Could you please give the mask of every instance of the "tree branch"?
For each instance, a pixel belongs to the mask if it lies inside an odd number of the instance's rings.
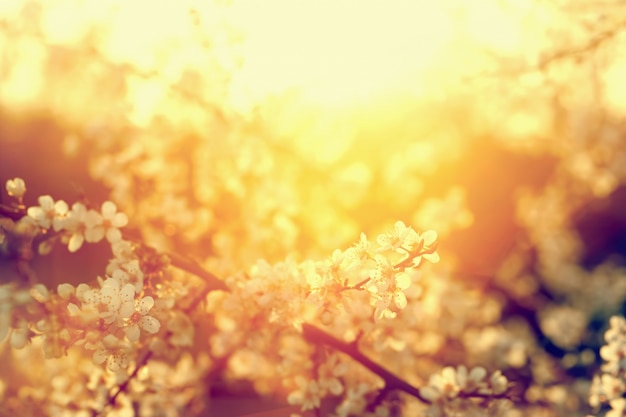
[[[228,291],[229,289],[223,281],[200,265],[199,263],[192,259],[173,253],[159,251],[169,257],[172,266],[183,270],[203,279],[205,283],[205,287],[192,302],[189,307],[190,310],[198,304],[210,291],[217,290],[221,290]]]
[[[371,360],[360,352],[356,347],[340,340],[320,329],[308,323],[304,323],[302,327],[304,338],[313,343],[327,345],[348,355],[384,380],[385,384],[385,390],[401,390],[417,398],[426,404],[431,402],[425,398],[420,394],[419,389],[411,385]]]
[[[432,404],[432,402],[421,395],[420,390],[371,360],[360,352],[354,343],[346,343],[326,332],[308,323],[304,323],[302,326],[303,335],[305,339],[314,344],[321,344],[329,346],[348,355],[384,380],[385,385],[377,399],[377,402],[388,393],[394,390],[400,390],[414,397],[427,404]],[[465,392],[461,391],[456,398],[470,398],[497,399],[510,399],[506,392],[501,394],[492,395],[475,392]]]

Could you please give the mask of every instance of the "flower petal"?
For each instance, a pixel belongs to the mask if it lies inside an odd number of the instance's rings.
[[[84,236],[80,233],[74,233],[70,238],[68,245],[68,250],[72,253],[73,253],[79,250],[82,246],[84,242]]]
[[[54,201],[50,195],[43,195],[45,196],[41,196],[38,198],[38,202],[40,206],[43,210],[49,210],[53,209],[54,205]]]
[[[156,318],[149,316],[143,316],[140,321],[140,324],[143,329],[147,332],[153,334],[158,332],[160,328],[160,323]]]
[[[130,284],[126,284],[122,289],[120,293],[120,297],[122,301],[122,302],[126,302],[134,300],[135,293],[135,289],[134,285]]]
[[[138,325],[137,324],[133,324],[125,329],[125,332],[126,336],[130,342],[135,342],[139,339],[140,333],[140,329]]]
[[[436,263],[439,262],[440,258],[437,252],[435,252],[431,254],[425,254],[421,256],[432,263]]]
[[[102,288],[110,288],[114,290],[116,292],[118,292],[120,287],[119,282],[115,279],[111,278],[107,278],[102,284]]]
[[[437,233],[433,230],[428,230],[420,235],[421,239],[424,241],[424,245],[427,247],[433,244],[437,239]]]
[[[139,304],[139,310],[143,316],[144,315],[147,314],[154,305],[154,301],[153,297],[149,296],[144,296],[146,297],[143,297]]]
[[[128,301],[122,303],[118,311],[119,316],[123,318],[128,318],[132,316],[135,311],[135,305],[134,301]]]
[[[89,229],[89,228],[93,228],[103,223],[103,219],[101,215],[97,212],[94,210],[90,210],[85,214],[84,219],[85,226]]]
[[[75,289],[73,285],[66,283],[62,283],[57,286],[57,292],[62,299],[68,299],[73,295],[75,294]]]
[[[409,288],[411,285],[411,277],[406,273],[398,273],[395,278],[396,282],[396,288],[403,290]]]
[[[396,292],[394,295],[394,300],[395,304],[399,309],[403,309],[406,308],[407,304],[407,300],[406,295],[402,292]]]
[[[58,214],[64,215],[65,214],[68,212],[69,208],[68,204],[64,201],[62,200],[58,200],[54,205],[55,212]]]
[[[95,364],[101,364],[107,359],[109,355],[107,350],[102,348],[100,348],[93,353],[92,359]]]
[[[475,367],[470,371],[469,375],[470,379],[475,380],[473,381],[479,382],[483,380],[486,377],[487,373],[485,369],[485,368],[478,366],[480,367]]]
[[[28,216],[29,216],[34,219],[38,219],[38,218],[43,216],[43,211],[41,208],[41,207],[34,206],[28,208],[27,211]]]
[[[114,217],[113,218],[111,223],[114,227],[119,228],[126,226],[128,222],[128,218],[125,213],[116,213]]]
[[[97,227],[87,229],[84,234],[85,236],[85,240],[90,243],[96,243],[100,241],[104,238],[105,233],[104,228],[100,226],[95,226]]]
[[[117,210],[116,204],[110,201],[106,201],[102,204],[101,208],[101,212],[104,218],[111,219],[115,214]]]
[[[106,238],[109,243],[115,243],[121,240],[122,239],[122,235],[119,229],[115,228],[108,228],[106,232]]]

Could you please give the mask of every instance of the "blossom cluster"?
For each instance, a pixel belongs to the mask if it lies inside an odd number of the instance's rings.
[[[290,260],[273,264],[260,260],[246,272],[226,277],[227,291],[208,296],[205,314],[210,316],[209,352],[213,357],[227,360],[227,376],[250,379],[260,392],[284,391],[287,402],[306,410],[319,409],[328,398],[334,398],[333,414],[342,417],[355,415],[388,416],[389,408],[376,399],[384,387],[378,375],[367,371],[347,355],[332,353],[303,339],[301,323],[314,323],[358,349],[360,337],[373,342],[378,352],[383,352],[390,342],[395,352],[406,353],[406,344],[391,343],[393,323],[422,293],[420,270],[426,261],[438,263],[437,234],[431,230],[420,233],[398,220],[391,231],[380,234],[371,242],[363,232],[355,244],[344,250],[336,249],[328,259],[298,263]],[[114,256],[107,265],[105,274],[93,283],[59,284],[54,292],[41,284],[34,285],[24,294],[7,290],[0,294],[5,300],[0,317],[13,347],[19,350],[38,339],[47,358],[59,358],[79,346],[94,365],[103,367],[123,380],[133,367],[146,365],[137,363],[139,349],[162,353],[164,343],[174,347],[191,346],[195,325],[185,312],[175,308],[176,282],[148,279],[145,261],[140,258],[134,244],[124,239],[119,229],[127,224],[128,218],[110,201],[103,203],[99,212],[77,202],[70,207],[63,201],[54,201],[51,196],[41,196],[38,206],[24,208],[25,215],[18,221],[30,225],[43,241],[49,239],[66,243],[71,252],[79,250],[82,245],[107,239]],[[462,366],[456,371],[446,368],[419,391],[422,400],[433,405],[464,396],[498,397],[506,391],[507,381],[498,371],[488,377],[484,368],[476,368],[469,372]],[[12,196],[21,202],[25,185],[17,179],[6,185]]]
[[[600,374],[595,376],[592,382],[591,390],[589,400],[590,405],[597,409],[602,404],[609,404],[611,410],[607,412],[606,417],[612,417],[623,416],[626,411],[626,398],[624,398],[624,392],[626,392],[626,320],[620,316],[613,316],[610,320],[610,327],[606,331],[604,336],[606,343],[600,350],[600,355],[605,362],[602,366]]]
[[[45,195],[38,198],[39,205],[27,208],[26,213],[17,223],[24,223],[37,227],[36,233],[44,239],[58,238],[67,243],[70,252],[75,252],[85,243],[95,243],[107,238],[114,256],[108,263],[104,277],[98,277],[95,284],[80,283],[76,286],[68,283],[59,284],[54,292],[42,284],[33,285],[28,291],[13,288],[10,284],[2,286],[0,293],[3,301],[0,319],[0,337],[10,334],[10,343],[15,348],[23,348],[36,336],[42,336],[45,357],[59,357],[67,353],[71,346],[82,346],[91,356],[94,364],[104,364],[112,372],[125,372],[132,360],[141,341],[159,332],[164,322],[168,325],[170,340],[179,345],[190,345],[190,338],[177,333],[193,331],[177,313],[165,309],[166,305],[172,305],[173,300],[159,296],[155,290],[146,286],[142,266],[129,241],[123,239],[120,229],[126,225],[128,220],[125,214],[118,212],[115,203],[108,201],[103,203],[100,211],[88,208],[82,203],[74,203],[71,208],[62,200],[54,201],[51,196]],[[23,179],[16,178],[5,183],[8,194],[21,202],[26,188]]]
[[[395,321],[399,313],[407,307],[409,298],[419,296],[419,270],[423,260],[438,262],[436,249],[437,235],[433,230],[419,234],[399,220],[392,231],[378,235],[375,241],[370,241],[364,233],[355,244],[344,250],[337,249],[326,260],[297,262],[291,259],[273,264],[260,260],[250,267],[247,272],[228,277],[226,281],[230,292],[211,295],[210,309],[215,315],[216,329],[210,337],[211,353],[217,357],[231,357],[229,372],[240,378],[247,378],[261,391],[287,391],[286,398],[290,404],[301,406],[303,410],[319,408],[325,398],[332,397],[337,399],[335,414],[339,416],[365,415],[367,407],[381,387],[379,379],[342,355],[331,354],[327,356],[302,338],[301,327],[303,323],[313,323],[346,340],[354,340],[358,331],[369,335],[378,325]],[[314,359],[321,355],[324,360]]]
[[[103,203],[99,212],[93,209],[89,209],[82,203],[78,202],[73,204],[71,210],[65,201],[59,200],[55,202],[51,196],[45,195],[38,198],[39,205],[28,208],[28,218],[43,230],[47,231],[51,229],[57,232],[63,233],[63,239],[67,241],[69,252],[75,252],[80,249],[84,242],[97,243],[105,237],[109,243],[113,244],[122,240],[122,235],[119,229],[127,225],[128,221],[126,214],[117,212],[116,204],[108,200]]]
[[[505,376],[498,369],[489,375],[485,368],[479,366],[468,370],[464,364],[457,367],[446,366],[438,373],[431,375],[427,385],[421,387],[419,391],[424,400],[429,401],[430,405],[423,415],[430,417],[441,417],[451,415],[492,415],[507,415],[506,410],[511,410],[511,405],[506,396],[510,384]],[[468,398],[485,399],[491,400],[486,402],[463,400]]]
[[[508,388],[508,379],[499,371],[495,371],[489,377],[484,367],[475,367],[468,371],[467,366],[461,365],[456,368],[452,367],[445,367],[440,372],[431,376],[427,385],[420,389],[420,394],[425,398],[434,403],[447,401],[472,394],[488,396],[497,396],[505,393]]]
[[[365,290],[369,295],[369,303],[374,309],[374,319],[394,318],[398,312],[406,308],[407,304],[406,292],[418,276],[417,269],[423,259],[435,263],[439,261],[439,256],[436,251],[437,245],[437,233],[431,230],[420,234],[400,221],[396,221],[393,232],[384,233],[377,236],[377,248],[368,240],[366,235],[362,233],[358,242],[345,251],[335,250],[330,260],[318,262],[307,275],[311,293],[310,299],[319,301],[321,297],[341,297],[341,293],[350,290]]]

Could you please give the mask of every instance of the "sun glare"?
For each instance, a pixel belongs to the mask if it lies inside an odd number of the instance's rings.
[[[419,96],[424,86],[422,76],[431,67],[451,35],[451,19],[440,2],[408,0],[386,2],[374,0],[362,1],[323,0],[319,1],[267,0],[260,8],[258,2],[247,0],[234,2],[232,12],[237,23],[246,34],[243,49],[243,67],[235,78],[241,92],[253,99],[291,89],[299,90],[305,97],[320,104],[339,105],[370,98],[382,92],[397,88],[408,89]]]

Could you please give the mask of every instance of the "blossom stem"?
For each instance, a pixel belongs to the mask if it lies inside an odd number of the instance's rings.
[[[363,286],[368,283],[371,279],[372,278],[367,278],[363,280],[352,286],[347,286],[341,289],[341,291],[354,290],[359,290],[363,289]]]
[[[422,251],[423,247],[414,252],[409,254],[409,256],[394,266],[395,269],[401,268],[405,268],[410,267],[414,259],[420,257],[420,256],[434,253],[437,249],[437,242],[426,249]]]

